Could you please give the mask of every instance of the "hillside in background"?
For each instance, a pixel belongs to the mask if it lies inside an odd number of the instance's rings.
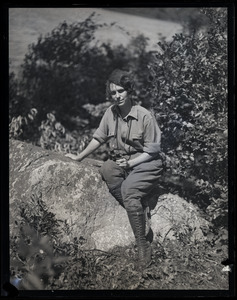
[[[130,38],[142,33],[149,38],[149,49],[153,50],[157,48],[157,42],[163,37],[168,40],[170,40],[174,34],[179,32],[183,29],[180,24],[168,21],[158,20],[146,18],[142,16],[129,15],[121,12],[98,8],[11,8],[9,11],[9,51],[10,69],[18,74],[19,67],[23,62],[24,57],[28,50],[28,46],[33,43],[36,43],[40,35],[45,35],[49,33],[61,23],[65,21],[68,23],[80,22],[86,19],[95,11],[95,16],[94,18],[97,23],[105,23],[109,24],[113,23],[114,25],[107,28],[102,28],[96,32],[96,41],[99,45],[104,42],[109,42],[113,45],[117,45],[121,44],[125,45],[129,42]]]
[[[113,7],[111,8],[106,8],[106,10],[120,12],[133,15],[163,20],[175,22],[182,24],[190,18],[188,17],[195,15],[199,15],[199,8],[193,7],[139,7]]]

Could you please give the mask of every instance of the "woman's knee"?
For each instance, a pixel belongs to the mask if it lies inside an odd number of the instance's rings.
[[[107,161],[103,163],[104,164],[100,167],[99,171],[100,173],[103,177],[107,175],[110,171],[112,167],[112,164],[110,160],[107,160]]]
[[[142,208],[142,195],[140,195],[139,190],[134,188],[126,187],[127,186],[122,184],[121,189],[121,191],[125,208],[127,209],[125,210],[136,210]]]
[[[101,167],[99,171],[104,181],[105,180],[107,182],[117,182],[118,179],[124,180],[125,176],[125,171],[120,167],[113,161],[111,160],[107,160]]]

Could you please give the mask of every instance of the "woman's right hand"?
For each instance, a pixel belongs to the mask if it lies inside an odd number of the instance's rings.
[[[72,153],[68,153],[64,156],[71,158],[73,160],[80,161],[80,159],[78,155],[70,154]]]

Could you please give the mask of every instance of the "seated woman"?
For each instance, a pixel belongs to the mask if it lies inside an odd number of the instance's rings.
[[[67,154],[66,156],[78,161],[81,161],[104,143],[109,141],[111,158],[103,164],[100,170],[103,179],[106,183],[110,192],[121,205],[126,209],[128,216],[135,238],[138,250],[138,258],[139,266],[143,268],[149,265],[151,261],[151,246],[149,242],[146,238],[145,221],[145,216],[142,201],[150,192],[161,175],[162,169],[162,161],[159,155],[160,147],[161,133],[155,118],[148,110],[139,105],[134,104],[131,96],[133,91],[134,86],[131,74],[119,69],[115,69],[110,76],[106,84],[106,93],[111,98],[114,103],[106,111],[102,119],[98,128],[95,132],[91,141],[88,145],[79,155]]]

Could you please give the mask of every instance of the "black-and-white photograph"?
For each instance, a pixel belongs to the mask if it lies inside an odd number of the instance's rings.
[[[117,290],[198,291],[210,291],[229,292],[230,278],[233,274],[233,262],[230,257],[229,206],[231,202],[228,186],[228,121],[229,94],[228,89],[228,24],[229,6],[184,7],[10,7],[8,16],[9,44],[9,254],[10,260],[9,285],[20,294],[25,291],[72,291]]]

